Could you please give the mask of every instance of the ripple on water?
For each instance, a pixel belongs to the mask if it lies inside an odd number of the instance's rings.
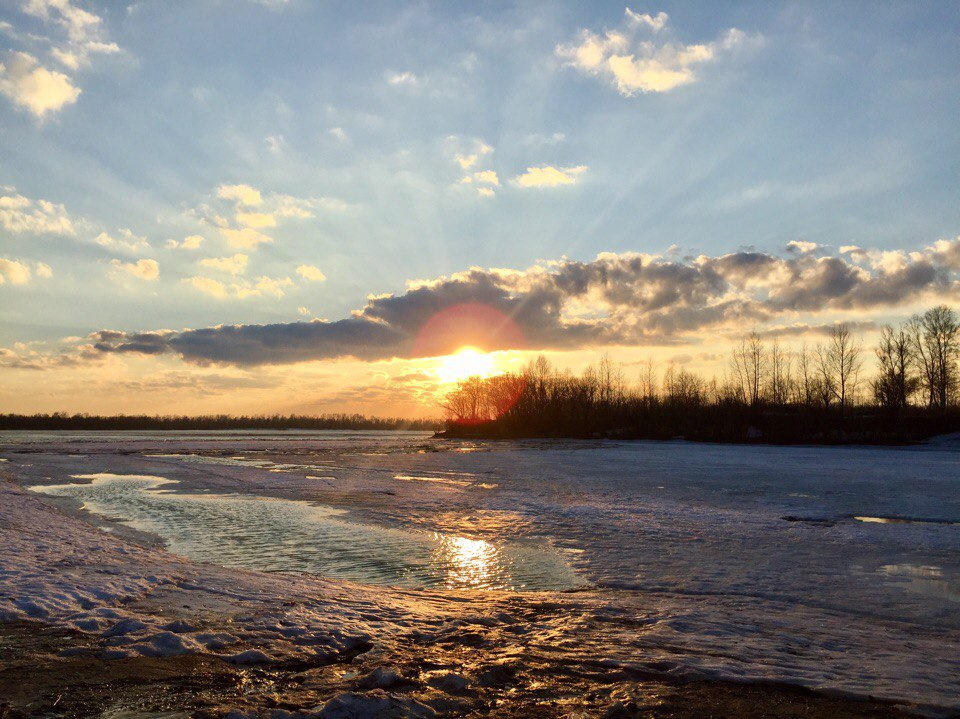
[[[437,532],[426,532],[357,523],[347,518],[346,511],[307,502],[240,494],[180,493],[172,490],[179,482],[159,476],[100,474],[74,476],[89,483],[32,487],[34,491],[77,498],[89,511],[118,518],[135,529],[159,535],[167,540],[170,551],[196,560],[267,571],[306,572],[364,582],[412,587],[530,590],[566,589],[581,583],[558,551],[543,543],[515,541],[496,542]]]

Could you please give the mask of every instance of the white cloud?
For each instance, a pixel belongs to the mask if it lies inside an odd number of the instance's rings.
[[[166,241],[165,246],[169,249],[185,249],[189,250],[198,249],[205,238],[200,235],[189,235],[180,242],[172,239]]]
[[[159,264],[154,259],[141,259],[134,262],[125,262],[115,259],[110,262],[112,268],[119,272],[128,274],[138,279],[148,281],[155,281],[159,275]]]
[[[221,185],[216,188],[216,197],[232,203],[232,208],[226,211],[222,208],[217,210],[203,204],[192,213],[200,217],[203,222],[213,225],[231,246],[244,249],[254,248],[259,244],[273,242],[273,238],[261,231],[275,227],[284,219],[308,219],[315,216],[314,209],[320,209],[338,212],[348,210],[351,206],[339,199],[326,197],[302,198],[280,193],[265,193],[247,184]]]
[[[625,26],[599,34],[584,29],[575,43],[557,46],[556,54],[582,73],[602,78],[612,83],[623,96],[630,96],[639,93],[664,92],[695,82],[697,78],[695,71],[698,66],[714,60],[723,53],[743,44],[747,37],[742,31],[732,27],[713,42],[689,45],[651,39],[650,34],[658,35],[666,29],[668,16],[662,12],[654,16],[636,13],[627,8]]]
[[[393,71],[387,73],[386,79],[389,84],[395,86],[418,86],[422,81],[419,77],[412,72],[408,71],[397,72]]]
[[[19,261],[0,258],[0,285],[8,283],[14,285],[23,285],[29,283],[31,276],[30,268],[25,264]]]
[[[578,180],[578,176],[587,170],[586,166],[578,166],[559,168],[550,165],[539,167],[530,167],[523,173],[514,178],[512,182],[517,186],[523,188],[544,188],[575,184]]]
[[[277,278],[262,276],[252,282],[245,280],[234,282],[228,285],[215,279],[203,276],[195,276],[183,280],[198,290],[205,293],[218,298],[233,297],[239,299],[268,295],[278,298],[283,297],[285,288],[292,286],[293,282],[289,277]]]
[[[262,243],[269,243],[274,242],[272,238],[252,228],[247,227],[241,228],[235,228],[223,227],[218,230],[231,246],[243,249],[252,249]]]
[[[235,217],[238,224],[245,226],[259,229],[264,228],[275,227],[277,223],[276,219],[272,213],[258,213],[238,212]]]
[[[664,29],[668,21],[668,17],[667,13],[661,11],[655,16],[633,12],[629,7],[625,9],[625,14],[629,22],[639,25],[645,26],[654,32],[658,32]]]
[[[9,232],[16,233],[75,235],[74,226],[63,205],[53,203],[43,199],[33,200],[16,193],[15,187],[0,188],[0,225]]]
[[[273,154],[281,154],[287,147],[287,142],[282,134],[266,136],[265,143],[269,151]]]
[[[75,103],[81,92],[80,88],[76,87],[68,76],[58,71],[52,71],[40,65],[36,58],[24,52],[13,52],[8,55],[6,63],[0,63],[0,92],[8,97],[18,106],[27,110],[40,119],[44,118],[47,114],[61,109],[66,105]]]
[[[298,307],[297,311],[299,315],[304,316],[311,314],[310,313],[307,307],[301,306],[299,307]]]
[[[246,254],[238,253],[232,256],[217,258],[204,258],[199,261],[200,265],[233,275],[238,275],[245,272],[249,259]]]
[[[132,253],[148,249],[150,246],[145,237],[137,236],[130,230],[126,228],[122,228],[117,231],[121,238],[116,238],[105,232],[101,232],[95,239],[96,243],[102,246],[110,249],[123,251]]]
[[[196,276],[185,279],[185,281],[192,285],[196,289],[216,297],[226,297],[228,294],[226,286],[221,282],[207,277]]]
[[[296,268],[297,274],[309,281],[323,282],[326,278],[325,274],[317,267],[310,265],[301,265]]]
[[[492,170],[485,170],[483,171],[475,172],[472,177],[474,181],[480,184],[485,184],[499,186],[500,184],[499,178],[496,172]]]
[[[493,152],[494,148],[478,138],[469,142],[470,149],[457,151],[453,156],[455,162],[459,165],[462,170],[467,170],[475,166],[482,157]],[[456,136],[450,136],[447,141],[463,147],[463,141]]]
[[[53,272],[51,267],[47,264],[42,262],[38,262],[35,266],[35,271],[37,276],[41,278],[47,279],[53,277]]]
[[[92,55],[117,53],[121,49],[106,37],[101,17],[76,5],[70,0],[24,0],[21,4],[21,12],[41,20],[49,32],[28,34],[31,44],[46,43],[51,58],[73,74],[90,65]],[[25,52],[10,52],[4,65],[0,63],[0,92],[40,119],[77,101],[81,91],[74,78],[62,72],[47,68],[35,57]]]
[[[257,206],[261,204],[262,198],[260,191],[248,185],[243,184],[228,185],[224,184],[217,187],[217,196],[222,199],[231,200],[236,201],[238,205],[253,206]]]
[[[255,283],[235,284],[231,286],[237,296],[241,299],[252,296],[270,295],[279,299],[285,295],[284,288],[292,286],[293,282],[289,277],[281,278],[274,278],[263,276],[257,279]]]
[[[54,24],[66,33],[66,42],[61,45],[58,41],[47,38],[53,46],[51,54],[70,69],[76,70],[89,63],[89,56],[93,54],[109,54],[119,52],[120,48],[114,42],[109,42],[103,29],[102,18],[95,14],[77,6],[70,0],[27,0],[23,5],[23,11],[46,22]]]
[[[802,240],[794,240],[787,243],[786,248],[788,252],[791,252],[803,254],[807,254],[815,250],[820,246],[816,243]]]
[[[349,140],[348,135],[342,127],[331,127],[328,132],[332,136],[341,142],[345,142]]]
[[[478,194],[483,197],[491,197],[495,196],[495,191],[488,187],[478,187],[477,190]]]

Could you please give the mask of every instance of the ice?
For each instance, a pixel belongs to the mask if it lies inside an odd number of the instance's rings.
[[[255,572],[190,561],[126,539],[131,521],[90,517],[117,530],[112,537],[50,507],[50,501],[75,512],[77,496],[39,497],[12,483],[0,483],[0,594],[0,616],[67,625],[98,636],[117,657],[144,652],[213,651],[230,657],[256,651],[273,660],[364,651],[405,633],[467,646],[508,637],[533,651],[673,677],[779,681],[851,695],[890,698],[936,715],[960,710],[960,456],[956,442],[909,448],[727,446],[644,442],[432,442],[426,435],[342,436],[270,435],[115,439],[31,438],[22,453],[7,439],[5,471],[23,485],[90,487],[70,477],[108,473],[162,478],[162,485],[122,481],[156,505],[246,510],[246,503],[283,509],[269,527],[312,516],[316,525],[340,522],[382,535],[455,536],[467,541],[461,548],[482,567],[488,548],[528,543],[555,548],[590,587],[580,591],[529,595],[370,588],[313,576]],[[153,456],[163,444],[175,455],[255,457],[256,462],[221,463]],[[340,696],[328,711],[350,712],[379,695]],[[136,629],[111,637],[103,636],[125,620]],[[397,481],[397,476],[453,479],[447,481]],[[385,711],[421,711],[420,707],[385,705]],[[856,517],[893,518],[909,521],[863,522]],[[529,559],[514,555],[517,572]],[[85,457],[72,457],[81,443]]]

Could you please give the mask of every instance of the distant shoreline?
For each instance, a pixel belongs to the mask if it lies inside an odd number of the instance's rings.
[[[117,415],[103,416],[55,413],[34,415],[8,414],[0,415],[0,431],[183,431],[272,430],[302,430],[436,431],[443,425],[439,420],[427,418],[408,419],[344,414],[335,414],[311,416],[300,415],[244,416],[213,415],[185,416]]]
[[[435,433],[433,438],[448,439],[518,440],[523,439],[602,439],[632,441],[685,441],[724,444],[797,446],[882,446],[891,447],[916,445],[940,436],[960,434],[960,417],[953,415],[941,416],[919,415],[905,418],[895,423],[877,421],[877,417],[853,416],[840,421],[809,423],[798,417],[766,416],[756,417],[754,422],[738,424],[729,421],[713,424],[698,422],[689,424],[598,429],[587,433],[572,433],[524,430],[496,421],[481,423],[466,423],[448,422],[445,428]]]

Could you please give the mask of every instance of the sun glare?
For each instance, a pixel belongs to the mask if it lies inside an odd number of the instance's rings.
[[[462,347],[456,353],[439,358],[436,370],[437,375],[443,382],[455,383],[473,376],[488,377],[496,372],[496,361],[492,354],[482,352],[473,347]]]

